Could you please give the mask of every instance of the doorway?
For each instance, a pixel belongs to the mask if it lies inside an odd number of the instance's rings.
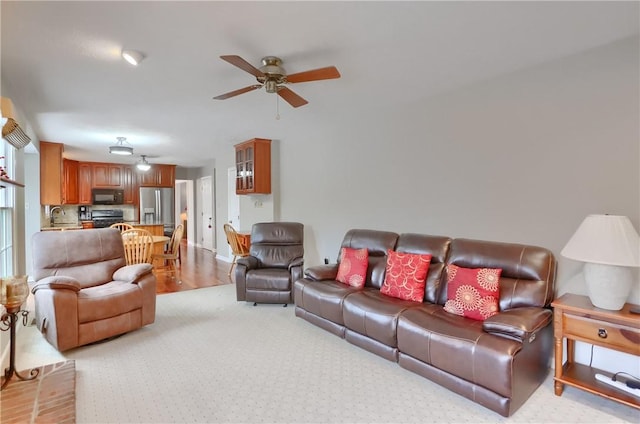
[[[194,182],[191,180],[176,180],[175,189],[175,196],[176,202],[175,209],[176,225],[182,223],[185,227],[185,235],[187,240],[187,244],[195,244],[195,227],[194,222],[195,213],[193,205],[194,205],[194,190],[193,192]]]
[[[213,191],[212,176],[208,176],[197,179],[197,203],[201,219],[199,220],[198,231],[198,244],[203,248],[209,250],[214,251],[214,237],[215,225],[213,217],[213,198],[214,200]]]

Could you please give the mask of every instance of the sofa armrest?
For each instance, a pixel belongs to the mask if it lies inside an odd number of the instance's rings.
[[[129,265],[122,267],[115,271],[112,278],[117,281],[124,281],[133,283],[138,281],[142,277],[152,272],[152,265],[147,263],[142,264],[135,264]]]
[[[295,267],[302,267],[304,263],[304,261],[303,257],[298,257],[291,261],[289,265],[288,266],[289,271],[290,271]]]
[[[252,256],[247,256],[239,258],[238,258],[236,262],[237,265],[245,266],[247,270],[255,269],[258,268],[259,263],[257,258],[256,258]]]
[[[70,277],[62,276],[49,276],[51,277],[46,277],[40,280],[33,286],[31,291],[35,294],[37,290],[44,289],[66,289],[71,290],[76,292],[80,291],[81,287],[80,282],[74,278]]]
[[[514,339],[524,342],[527,341],[530,343],[534,341],[538,331],[551,323],[553,314],[551,310],[538,307],[521,307],[502,312],[490,317],[483,322],[483,330],[489,333]]]
[[[335,280],[338,270],[338,264],[333,264],[329,265],[323,265],[307,268],[304,273],[305,277],[315,281],[326,280]]]

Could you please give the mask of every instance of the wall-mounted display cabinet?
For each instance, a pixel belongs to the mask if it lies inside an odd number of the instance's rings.
[[[236,179],[236,194],[271,194],[271,140],[258,138],[255,138],[235,145]]]

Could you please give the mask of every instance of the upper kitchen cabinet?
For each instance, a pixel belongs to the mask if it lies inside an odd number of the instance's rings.
[[[140,173],[140,187],[175,187],[175,170],[176,166],[174,165],[152,164],[151,169],[148,171]]]
[[[92,185],[95,188],[124,188],[123,181],[123,165],[110,163],[92,163],[93,171],[92,176],[93,180]]]
[[[138,185],[136,176],[134,171],[134,167],[125,165],[123,168],[123,174],[122,172],[124,187],[124,203],[129,204],[138,205]]]
[[[271,194],[271,140],[265,139],[255,138],[236,145],[235,146],[236,168],[236,194],[240,195],[245,194]]]
[[[50,142],[40,141],[40,201],[42,205],[59,205],[63,203],[62,195],[63,179],[63,144]]]
[[[62,204],[79,204],[79,162],[77,161],[67,159],[63,159],[63,179],[64,183],[62,187]]]
[[[92,168],[91,163],[80,162],[78,166],[78,203],[84,205],[91,205],[92,203],[91,188],[92,190]]]

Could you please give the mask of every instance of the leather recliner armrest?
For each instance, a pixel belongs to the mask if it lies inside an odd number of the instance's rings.
[[[259,265],[258,259],[252,256],[245,256],[247,257],[242,257],[237,259],[236,264],[244,266],[248,269],[246,270],[254,269],[258,268],[258,263]]]
[[[133,283],[137,281],[142,277],[152,272],[153,268],[151,264],[145,263],[143,264],[137,264],[127,265],[116,270],[112,277],[114,281],[124,281]]]
[[[291,262],[288,267],[289,271],[290,270],[295,267],[302,267],[304,263],[304,261],[303,257],[298,257],[291,261]]]
[[[538,307],[522,307],[501,312],[487,319],[483,323],[483,330],[489,333],[515,339],[524,342],[532,343],[535,339],[535,334],[551,322],[553,315],[551,310]]]
[[[51,277],[46,277],[38,281],[33,287],[31,291],[35,294],[37,290],[44,289],[66,289],[71,290],[77,292],[81,290],[81,286],[79,281],[74,278],[70,277],[62,276],[49,276]]]
[[[329,265],[323,265],[312,267],[307,268],[304,273],[305,277],[315,281],[328,280],[335,280],[338,270],[338,264],[331,264]]]

